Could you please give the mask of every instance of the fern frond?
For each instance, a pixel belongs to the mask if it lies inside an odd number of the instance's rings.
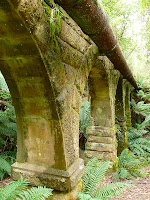
[[[89,194],[92,196],[92,195],[100,184],[102,179],[104,176],[106,172],[107,171],[110,164],[110,162],[106,162],[102,163],[100,166],[94,167],[93,166],[91,170],[91,167],[87,167],[84,175],[83,178],[84,183],[87,183],[85,184],[84,185],[84,193]]]
[[[0,158],[0,169],[1,175],[0,173],[1,176],[0,177],[2,180],[5,173],[6,173],[10,175],[11,173],[11,167],[9,163],[10,162],[8,162],[4,159],[1,157]]]
[[[81,200],[96,200],[96,199],[91,197],[89,194],[79,193],[78,194],[78,198]],[[97,199],[100,200],[102,199]]]
[[[129,184],[123,183],[119,183],[119,182],[117,183],[112,183],[101,188],[97,190],[97,191],[94,195],[94,197],[99,198],[97,199],[107,200],[113,197],[113,196],[117,196],[118,195],[123,191],[127,188],[125,187],[129,187]]]
[[[1,200],[16,199],[18,195],[19,195],[21,191],[27,188],[28,183],[25,179],[24,181],[22,178],[17,181],[12,182],[8,184],[3,188],[0,189],[0,198]]]
[[[22,193],[18,195],[19,196],[15,199],[17,200],[45,200],[45,198],[48,198],[51,194],[52,196],[52,193],[53,189],[48,188],[40,186],[39,187],[35,188],[37,187],[33,187],[30,189],[25,190],[27,191],[22,191]]]
[[[141,162],[137,157],[137,156],[133,155],[135,154],[131,152],[127,149],[125,149],[125,151],[124,149],[119,157],[119,161],[118,164],[119,168],[116,172],[115,174],[114,172],[113,178],[114,180],[123,179],[132,179],[133,175],[135,177],[142,177],[146,175],[142,170],[141,172],[141,168],[142,164]]]

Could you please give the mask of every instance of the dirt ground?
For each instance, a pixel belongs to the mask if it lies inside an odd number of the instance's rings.
[[[112,199],[113,200],[150,200],[150,170],[150,166],[148,167],[143,168],[144,171],[149,173],[149,176],[145,177],[147,178],[140,178],[136,180],[127,180],[123,182],[129,183],[135,186],[136,187],[130,187],[125,190],[121,195]],[[8,177],[9,178],[6,178],[2,181],[0,181],[0,188],[4,187],[6,184],[12,181],[12,179]],[[106,176],[103,182],[104,184],[108,184],[112,182],[112,175],[108,176]]]
[[[150,166],[148,167],[143,168],[143,172],[144,171],[149,173],[149,176],[145,177],[147,178],[140,178],[136,180],[128,180],[122,182],[129,183],[135,186],[136,187],[130,187],[125,190],[121,195],[112,199],[113,200],[150,200],[150,170]],[[104,180],[106,184],[107,184],[112,182],[112,176],[108,176],[104,178],[106,179]]]

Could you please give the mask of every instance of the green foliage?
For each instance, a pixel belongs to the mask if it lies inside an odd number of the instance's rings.
[[[16,152],[12,151],[14,152],[7,151],[9,152],[5,152],[1,154],[0,155],[0,179],[2,180],[5,174],[8,175],[12,174],[11,173],[11,166],[14,162],[16,158]]]
[[[28,183],[25,179],[24,181],[22,178],[17,181],[11,182],[11,183],[6,185],[5,187],[0,189],[0,199],[3,200],[9,200],[13,199],[20,200],[45,200],[43,199],[47,198],[52,195],[52,189],[44,187],[39,186],[38,188],[34,187],[31,187],[31,189],[27,189]]]
[[[49,32],[52,43],[54,43],[53,46],[54,47],[55,47],[57,51],[59,51],[58,44],[56,36],[58,36],[60,34],[61,28],[61,18],[66,17],[68,17],[62,13],[64,12],[61,12],[61,9],[59,9],[58,5],[55,4],[53,0],[42,0],[44,10],[48,17],[50,26],[48,27],[50,27],[50,31]]]
[[[143,137],[143,135],[147,134],[148,131],[144,130],[138,130],[134,128],[128,128],[127,133],[129,147],[134,153],[136,155],[141,159],[142,156],[145,159],[143,160],[145,163],[149,161],[150,153],[150,141],[145,138],[141,138]]]
[[[1,73],[0,71],[0,89],[8,93],[9,93],[9,90],[6,82],[2,74]]]
[[[0,157],[0,179],[2,180],[5,174],[6,174],[10,175],[11,173],[11,166],[9,162],[3,158],[2,157],[1,155]]]
[[[81,105],[79,119],[79,126],[80,130],[85,134],[86,137],[86,130],[89,125],[91,116],[90,115],[91,106],[89,102],[87,101],[83,101]]]
[[[130,15],[137,11],[138,10],[138,6],[137,3],[135,3],[127,1],[127,2],[120,0],[99,0],[102,4],[103,7],[106,11],[108,15],[110,20],[110,24],[112,25],[114,31],[118,38],[118,41],[126,57],[128,57],[131,53],[137,49],[137,45],[135,41],[133,39],[133,34],[132,36],[128,34],[127,33],[130,26],[132,26],[133,21],[131,20]]]
[[[0,112],[0,148],[1,152],[8,151],[12,151],[16,149],[16,142],[17,132],[16,121],[16,117],[14,108],[11,104],[11,96],[8,88],[4,78],[0,72],[0,99],[3,100],[3,101],[7,108],[6,109],[4,112],[1,109]]]
[[[0,99],[3,100],[3,101],[6,106],[6,110],[3,112],[4,111],[0,110],[0,151],[1,152],[0,157],[0,179],[4,179],[3,178],[5,174],[10,175],[11,169],[11,164],[15,161],[16,157],[16,141],[17,137],[16,118],[14,107],[11,104],[11,96],[8,88],[4,78],[0,72]]]
[[[11,100],[11,96],[6,82],[4,78],[1,73],[0,71],[0,99],[7,100]]]
[[[56,7],[56,3],[55,5],[52,0],[51,2],[49,1],[43,1],[43,6],[48,16],[50,25],[50,36],[53,41],[56,42],[56,33],[57,35],[60,31],[60,23],[61,21],[60,12],[57,6]]]
[[[149,99],[150,97],[150,92],[144,92],[143,90],[139,90],[137,94],[136,95],[136,96],[142,98],[140,99],[145,101]],[[145,87],[146,87],[146,86],[145,85]]]
[[[83,180],[84,185],[83,188],[83,192],[78,194],[78,196],[80,199],[81,200],[100,200],[109,199],[113,197],[115,195],[117,195],[127,187],[129,185],[122,183],[110,184],[105,186],[101,186],[102,180],[103,179],[106,172],[107,171],[110,164],[110,162],[99,163],[97,158],[92,158],[87,164],[85,168],[85,172],[82,178]]]
[[[150,33],[149,29],[150,25],[150,6],[149,0],[121,1],[123,0],[98,0],[102,5],[102,6],[106,11],[110,20],[110,23],[116,36],[117,36],[119,44],[132,71],[132,72],[136,78],[142,77],[150,83],[150,79],[149,68],[150,64],[149,60],[150,52]]]
[[[140,88],[145,89],[145,88],[149,88],[149,82],[146,82],[148,81],[143,78],[141,76],[140,78],[136,80]],[[141,90],[140,89],[140,91],[141,91]]]
[[[8,150],[8,151],[16,149],[16,140],[17,134],[16,117],[14,108],[10,103],[6,102],[5,101],[5,106],[6,104],[7,108],[4,112],[0,110],[0,138],[1,136],[0,143],[0,147],[1,151],[3,151]]]
[[[135,100],[133,98],[131,101],[131,105],[134,109],[134,111],[138,114],[140,114],[144,116],[145,118],[145,119],[142,123],[137,126],[138,129],[144,129],[145,127],[150,125],[150,104],[145,104],[145,102],[143,101],[141,101],[136,104]],[[142,92],[140,92],[139,95],[142,95]],[[146,98],[149,96],[145,96]]]
[[[134,155],[135,154],[131,152],[127,149],[124,149],[119,157],[118,168],[117,168],[115,173],[113,175],[113,179],[117,181],[121,179],[133,179],[133,177],[142,177],[147,175],[147,174],[141,171],[141,163],[139,159],[136,159],[138,158]]]

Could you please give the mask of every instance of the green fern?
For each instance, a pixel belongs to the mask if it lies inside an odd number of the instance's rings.
[[[13,199],[20,200],[43,200],[51,195],[52,195],[52,189],[39,186],[38,188],[32,187],[31,189],[27,189],[28,183],[27,181],[22,179],[22,177],[17,181],[11,182],[11,183],[6,185],[5,187],[0,189],[0,199],[3,200],[9,200]]]
[[[128,185],[123,183],[111,184],[101,187],[102,178],[103,179],[106,172],[107,171],[110,164],[110,162],[99,163],[97,158],[92,158],[88,163],[85,168],[85,172],[82,178],[84,186],[83,187],[83,192],[78,194],[78,197],[82,200],[102,200],[112,198],[113,196],[118,194],[125,189]]]
[[[150,157],[150,141],[145,138],[141,138],[144,137],[142,136],[148,133],[148,131],[144,130],[138,130],[134,128],[128,128],[127,131],[128,143],[129,147],[134,153],[136,155],[140,158],[140,157],[144,157],[145,159],[145,163],[147,159],[148,162],[148,158]]]
[[[137,156],[133,155],[135,154],[131,152],[127,149],[124,149],[119,157],[118,167],[117,171],[113,174],[113,179],[117,181],[121,179],[133,179],[139,177],[144,177],[148,174],[141,171],[142,162],[141,164],[141,162],[137,157]]]
[[[0,189],[0,199],[3,200],[16,199],[17,197],[22,191],[23,190],[27,188],[28,183],[25,179],[24,181],[22,178],[17,181],[14,181],[8,184],[3,188]]]
[[[136,127],[139,129],[143,129],[148,126],[150,126],[150,104],[145,104],[145,102],[143,101],[141,101],[136,104],[135,100],[133,98],[131,101],[131,105],[134,109],[134,111],[138,114],[143,115],[145,118],[145,120]]]
[[[150,114],[150,104],[145,104],[144,101],[141,101],[136,104],[135,100],[133,98],[131,101],[131,106],[133,106],[136,113],[139,114],[143,114],[141,115],[146,116]]]
[[[95,195],[96,198],[104,200],[107,200],[113,197],[113,196],[117,196],[118,195],[125,190],[125,188],[129,186],[128,184],[118,182],[116,183],[112,183],[102,187],[103,188],[98,189]]]
[[[10,175],[11,173],[11,166],[14,162],[16,159],[16,152],[6,151],[8,152],[5,152],[1,154],[0,155],[0,179],[2,180],[5,174],[6,174]]]
[[[89,124],[91,117],[90,113],[91,107],[90,103],[87,101],[83,101],[81,105],[79,119],[79,127],[80,129],[84,134],[86,137],[86,130],[89,125]]]
[[[137,94],[136,95],[136,96],[141,98],[142,101],[144,98],[145,101],[150,98],[150,92],[144,92],[143,90],[139,90]]]
[[[27,189],[27,190],[22,192],[22,193],[18,195],[19,197],[15,199],[18,200],[34,200],[32,199],[37,200],[45,200],[43,199],[50,197],[48,196],[52,195],[52,189],[40,186],[38,188],[34,187],[30,188],[32,189]]]
[[[9,162],[1,156],[0,157],[0,179],[2,180],[5,174],[6,174],[10,175],[11,173],[11,166]]]
[[[14,108],[10,103],[6,102],[5,101],[5,106],[6,104],[7,108],[4,112],[2,111],[0,111],[0,138],[1,136],[0,143],[0,148],[2,152],[6,151],[15,150],[16,148],[17,132],[16,117]]]

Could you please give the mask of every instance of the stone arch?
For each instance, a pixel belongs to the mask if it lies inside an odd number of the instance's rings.
[[[116,157],[116,140],[115,123],[114,112],[115,92],[119,74],[116,70],[114,70],[112,65],[111,64],[106,58],[100,57],[98,59],[93,62],[94,63],[89,75],[89,87],[91,99],[91,112],[92,118],[90,127],[88,129],[88,140],[86,145],[85,158],[86,162],[89,158],[96,157],[101,161],[108,160],[114,162],[114,161]]]
[[[32,185],[45,185],[61,191],[69,191],[76,186],[82,175],[84,166],[82,161],[79,157],[78,130],[79,112],[82,94],[85,82],[87,78],[91,64],[94,49],[96,49],[95,45],[88,39],[84,35],[81,31],[75,32],[73,28],[70,28],[68,24],[63,21],[62,26],[71,30],[82,43],[82,47],[68,37],[65,40],[63,34],[58,38],[61,54],[61,56],[57,54],[56,49],[53,47],[47,31],[49,29],[47,20],[45,20],[39,3],[39,8],[36,13],[36,17],[30,21],[28,6],[33,9],[38,4],[32,4],[32,0],[27,6],[24,1],[6,1],[2,0],[0,3],[0,11],[2,18],[0,18],[1,30],[0,34],[2,43],[1,44],[0,68],[5,78],[10,90],[15,108],[17,118],[18,140],[18,146],[17,161],[12,167],[12,178],[17,179],[22,175],[29,180]],[[37,20],[37,16],[42,18]],[[39,32],[42,28],[43,32]]]
[[[58,112],[56,106],[54,94],[53,89],[48,76],[47,71],[44,64],[40,54],[29,32],[24,25],[22,21],[15,12],[7,1],[1,1],[1,7],[0,12],[3,17],[1,20],[1,57],[0,55],[1,63],[0,68],[4,76],[10,90],[15,108],[16,112],[17,119],[18,135],[18,151],[17,158],[18,162],[25,162],[32,163],[36,164],[40,162],[45,166],[54,167],[58,168],[58,160],[65,161],[65,156],[62,144],[60,144],[60,156],[54,158],[55,149],[58,144],[54,139],[55,135],[51,130],[54,125],[60,127],[59,123],[59,119]],[[53,155],[46,158],[40,150],[38,146],[39,142],[44,151],[48,154],[50,151]],[[48,130],[43,141],[41,132],[46,130],[47,128]],[[67,167],[63,164],[61,164],[63,170]],[[36,152],[32,150],[37,148],[40,152]],[[53,144],[49,143],[52,138],[54,142]],[[52,134],[48,134],[49,131]]]

